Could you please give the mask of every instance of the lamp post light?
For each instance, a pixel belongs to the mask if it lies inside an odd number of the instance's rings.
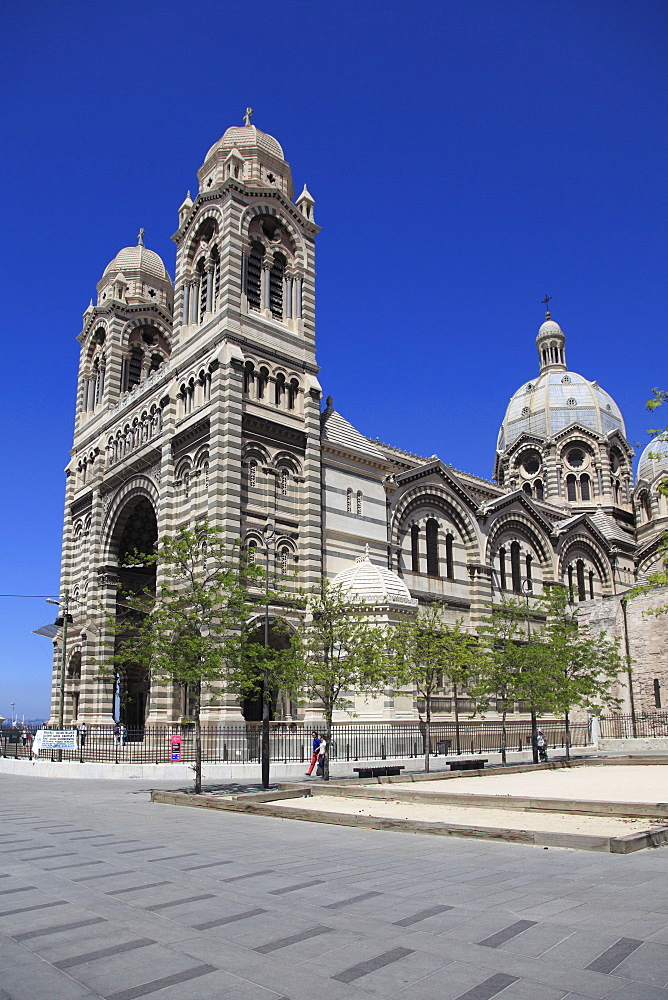
[[[270,570],[270,543],[274,535],[274,524],[270,520],[264,525],[263,533],[265,544],[265,605],[264,628],[264,641],[265,653],[263,661],[262,717],[261,754],[261,766],[262,786],[265,790],[269,788],[270,760],[269,717],[270,712],[268,655],[269,643],[269,592]]]
[[[532,753],[533,764],[537,764],[539,759],[538,756],[537,735],[538,736],[535,706],[532,698],[532,702],[530,707],[531,719],[531,731]],[[527,643],[530,643],[531,636],[530,611],[529,599],[533,592],[533,585],[531,579],[526,579],[522,584],[522,591],[526,599],[526,603],[527,613],[526,617],[527,621]]]
[[[68,624],[70,620],[69,607],[69,590],[66,588],[64,592],[62,602],[51,599],[46,599],[46,603],[58,605],[61,609],[62,613],[56,621],[56,624],[62,626],[62,640],[61,659],[59,681],[58,729],[62,732],[64,723],[64,705],[65,683],[65,675],[67,656],[67,642]],[[62,750],[57,750],[57,760],[62,761]]]

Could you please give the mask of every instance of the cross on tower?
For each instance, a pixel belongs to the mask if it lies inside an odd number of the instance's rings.
[[[255,110],[247,106],[246,112],[244,116],[244,121],[246,126],[251,126],[251,118]]]
[[[546,308],[546,318],[549,319],[550,317],[549,306],[549,302],[550,302],[552,297],[546,295],[541,304],[544,304]]]
[[[144,246],[144,238],[145,230],[141,227],[138,234],[138,246]]]

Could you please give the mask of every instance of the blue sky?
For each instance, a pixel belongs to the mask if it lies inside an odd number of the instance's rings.
[[[510,395],[538,371],[534,340],[545,294],[552,294],[552,313],[566,331],[568,366],[608,389],[621,407],[631,443],[644,444],[656,420],[643,407],[653,385],[668,385],[665,360],[666,76],[668,9],[663,2],[602,0],[439,0],[235,4],[141,0],[53,3],[29,1],[3,14],[1,190],[3,194],[1,254],[3,373],[3,456],[1,593],[44,595],[57,593],[64,476],[71,434],[81,316],[108,261],[144,227],[148,246],[160,253],[172,275],[177,210],[210,145],[252,105],[255,125],[280,139],[299,191],[305,181],[316,200],[316,220],[323,228],[318,243],[318,353],[325,396],[365,434],[489,478],[498,428]],[[39,599],[0,598],[0,714],[47,715],[52,644],[30,630],[54,617]]]

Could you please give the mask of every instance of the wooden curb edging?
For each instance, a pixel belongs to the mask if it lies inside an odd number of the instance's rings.
[[[311,789],[300,788],[235,796],[196,795],[182,792],[152,791],[151,802],[201,808],[205,808],[303,821],[369,829],[496,840],[546,847],[556,847],[626,854],[650,847],[657,847],[668,842],[668,826],[617,837],[518,830],[496,827],[484,827],[460,824],[450,824],[394,818],[363,816],[345,813],[323,812],[292,807],[273,807],[273,801],[310,796]]]

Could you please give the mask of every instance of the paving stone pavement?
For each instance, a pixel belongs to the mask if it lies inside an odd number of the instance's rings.
[[[311,824],[288,820],[150,804],[148,783],[140,781],[68,781],[0,775],[0,1000],[77,1000],[92,997],[121,1000],[152,996],[164,1000],[360,1000],[385,997],[414,1000],[668,1000],[668,847],[626,856]]]

